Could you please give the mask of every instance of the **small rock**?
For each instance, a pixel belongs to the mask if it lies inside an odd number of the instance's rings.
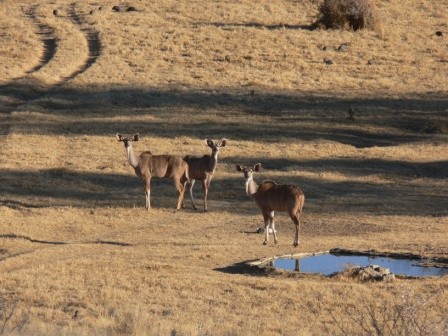
[[[225,56],[225,61],[230,62],[231,62],[230,56],[228,55]]]
[[[330,59],[328,58],[324,58],[324,63],[328,65],[331,65],[335,63]]]
[[[326,46],[325,46],[321,49],[324,51],[326,51],[330,49],[330,47]]]
[[[170,309],[164,309],[162,312],[162,316],[168,316],[172,315],[172,310]]]
[[[91,15],[93,15],[95,12],[95,10],[92,10],[88,13]]]
[[[370,65],[376,65],[377,64],[376,60],[372,59],[368,60],[367,64]]]
[[[112,7],[112,10],[118,12],[127,12],[136,11],[136,8],[132,6],[120,5],[116,5]]]
[[[264,233],[265,231],[265,229],[261,227],[259,227],[258,229],[257,227],[256,233]],[[274,232],[275,231],[276,234],[278,232],[276,231],[278,230],[273,230],[270,226],[268,229],[268,233],[273,234]]]
[[[436,30],[435,35],[441,37],[443,36],[443,32],[441,31],[437,31]]]
[[[361,281],[393,281],[395,278],[395,274],[391,273],[389,269],[385,268],[375,265],[371,265],[364,267],[357,267],[353,269],[351,275],[356,278],[357,278]]]
[[[53,9],[53,15],[55,16],[59,16],[60,13],[59,12],[56,8],[54,11]]]
[[[395,280],[395,274],[393,273],[389,273],[391,274],[386,274],[382,275],[382,281],[387,282],[391,282]]]
[[[338,48],[337,50],[340,52],[344,52],[348,50],[348,45],[346,44],[341,44]]]

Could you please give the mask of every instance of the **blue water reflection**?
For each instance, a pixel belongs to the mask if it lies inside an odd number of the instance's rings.
[[[279,258],[274,260],[273,265],[276,268],[291,271],[299,271],[305,273],[320,273],[327,276],[337,272],[341,272],[348,266],[360,266],[364,267],[373,264],[377,265],[384,268],[388,268],[394,274],[414,277],[431,276],[442,276],[448,274],[448,268],[427,267],[417,266],[421,260],[397,259],[386,257],[358,256],[353,256],[326,254],[321,255],[309,256],[298,259],[294,258]]]

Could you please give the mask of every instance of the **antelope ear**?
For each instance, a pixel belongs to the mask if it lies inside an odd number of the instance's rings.
[[[132,141],[138,141],[139,139],[139,133],[138,133],[134,134],[134,135],[132,139]]]
[[[123,141],[123,138],[121,134],[117,133],[116,136],[117,141]]]
[[[227,142],[227,139],[224,138],[222,139],[218,142],[218,147],[225,147]]]
[[[239,172],[243,171],[243,167],[239,164],[236,164],[236,170]]]
[[[261,170],[261,163],[258,163],[254,165],[253,170],[254,171],[258,172],[259,171]]]
[[[212,140],[210,139],[206,139],[204,140],[207,146],[213,148],[214,144]]]

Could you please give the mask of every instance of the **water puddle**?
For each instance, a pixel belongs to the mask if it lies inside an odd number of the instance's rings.
[[[273,260],[273,268],[291,271],[296,271],[304,273],[319,273],[327,276],[341,272],[351,267],[366,267],[370,265],[377,265],[383,268],[389,269],[393,273],[397,275],[412,277],[441,276],[448,274],[448,264],[446,267],[434,266],[428,266],[428,260],[404,259],[399,259],[390,257],[380,256],[350,255],[336,255],[330,253],[298,258],[277,258]]]

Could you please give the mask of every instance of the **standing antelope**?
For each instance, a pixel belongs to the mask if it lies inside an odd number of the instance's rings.
[[[134,168],[136,175],[143,180],[146,199],[146,208],[148,211],[151,207],[150,202],[150,182],[152,177],[165,178],[172,178],[179,193],[179,196],[176,211],[180,209],[183,202],[184,193],[185,189],[181,181],[183,179],[189,180],[188,169],[188,164],[180,157],[172,155],[153,155],[150,151],[146,151],[137,156],[133,150],[132,143],[139,140],[139,133],[135,134],[132,138],[123,137],[122,135],[117,133],[116,136],[116,140],[124,142],[125,148],[129,164]]]
[[[274,210],[279,211],[287,211],[295,225],[294,246],[298,246],[299,242],[300,216],[305,199],[305,195],[300,188],[294,185],[279,185],[271,181],[266,181],[260,184],[256,183],[253,179],[253,173],[260,171],[261,164],[257,163],[253,168],[249,168],[236,164],[236,171],[243,172],[246,180],[246,193],[255,200],[256,203],[261,210],[264,218],[265,228],[265,240],[263,244],[267,244],[269,239],[269,227],[271,228],[274,236],[274,242],[277,243],[277,236],[274,224]]]
[[[205,140],[206,145],[211,148],[212,152],[211,156],[205,155],[202,157],[197,157],[188,155],[183,158],[188,163],[189,169],[189,176],[191,180],[189,188],[190,196],[194,209],[197,210],[194,200],[193,193],[193,187],[196,180],[201,180],[202,182],[204,194],[204,211],[207,212],[208,211],[207,202],[208,192],[215,170],[217,164],[219,149],[226,146],[227,139],[223,138],[215,143],[210,139]],[[186,187],[187,181],[184,181],[184,188]]]

